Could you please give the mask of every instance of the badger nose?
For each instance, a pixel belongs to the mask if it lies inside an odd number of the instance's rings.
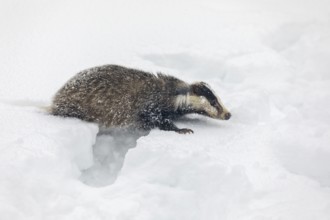
[[[231,116],[232,115],[228,112],[229,113],[225,113],[224,118],[225,120],[229,120]]]

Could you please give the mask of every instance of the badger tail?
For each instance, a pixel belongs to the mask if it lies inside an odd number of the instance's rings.
[[[42,112],[47,114],[51,112],[51,105],[47,103],[42,101],[28,100],[0,100],[0,102],[9,105],[19,107],[31,107],[36,108]]]

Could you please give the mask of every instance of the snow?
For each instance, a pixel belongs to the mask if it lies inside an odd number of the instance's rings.
[[[330,62],[330,3],[326,0],[285,0],[183,1],[133,0],[115,1],[32,1],[2,0],[0,12],[0,70],[0,213],[1,219],[130,219],[147,220],[151,219],[232,220],[273,220],[277,219],[326,220],[330,219]],[[194,129],[194,134],[186,135],[156,130],[140,138],[115,134],[111,136],[103,134],[97,136],[98,128],[95,124],[47,115],[43,108],[49,104],[53,95],[69,78],[82,69],[108,63],[113,63],[154,72],[160,71],[174,75],[188,82],[203,80],[209,84],[233,115],[229,121],[217,121],[200,116],[192,115],[177,122],[177,126]]]

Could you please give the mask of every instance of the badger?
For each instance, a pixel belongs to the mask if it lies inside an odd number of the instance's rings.
[[[50,109],[50,113],[57,116],[78,118],[85,121],[97,123],[101,128],[123,128],[149,131],[154,128],[167,131],[174,131],[181,134],[193,133],[193,130],[186,128],[179,128],[172,122],[177,118],[184,115],[194,113],[210,117],[215,119],[228,120],[231,116],[230,112],[225,108],[220,99],[214,92],[206,82],[200,82],[189,84],[175,77],[160,73],[154,74],[139,70],[116,65],[105,65],[88,69],[80,72],[68,81],[54,96]]]

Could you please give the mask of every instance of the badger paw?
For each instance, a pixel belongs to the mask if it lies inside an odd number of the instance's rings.
[[[194,133],[193,130],[186,128],[181,128],[183,129],[178,129],[176,132],[180,134],[190,134]]]

